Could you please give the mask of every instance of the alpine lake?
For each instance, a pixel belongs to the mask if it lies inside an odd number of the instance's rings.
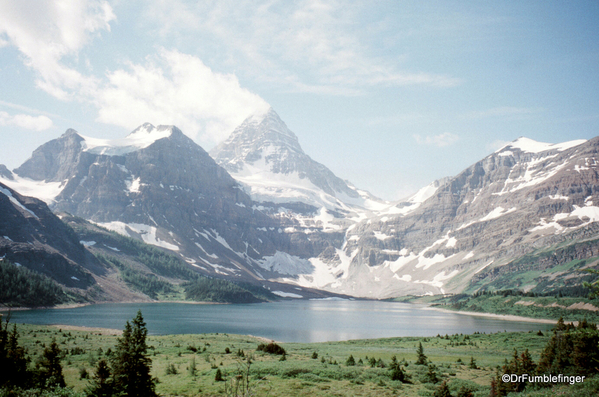
[[[422,305],[382,301],[352,300],[291,300],[278,302],[248,304],[139,303],[99,304],[73,308],[12,311],[10,322],[47,325],[54,324],[117,329],[122,330],[126,321],[131,320],[141,309],[150,335],[223,333],[260,336],[274,341],[306,343],[411,336],[430,336],[450,334],[462,334],[549,330],[555,325],[537,322],[513,321],[490,317],[484,317],[437,310]]]

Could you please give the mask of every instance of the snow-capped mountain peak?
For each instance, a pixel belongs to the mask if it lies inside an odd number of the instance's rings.
[[[149,123],[145,123],[136,129],[123,139],[113,139],[115,140],[94,138],[80,135],[83,139],[81,146],[83,151],[102,155],[123,155],[138,150],[146,148],[158,140],[171,136],[176,127],[172,126],[165,126],[161,125],[156,127]]]
[[[312,159],[302,150],[297,137],[285,124],[271,107],[263,114],[250,116],[238,127],[233,132],[227,140],[210,151],[210,155],[238,181],[243,185],[254,200],[279,203],[290,202],[300,202],[319,208],[338,209],[347,205],[367,208],[364,198],[353,188],[332,173],[328,168]],[[370,196],[370,200],[378,200]]]
[[[304,154],[297,137],[286,125],[271,107],[264,113],[258,113],[249,117],[239,126],[233,132],[227,140],[213,149],[210,153],[221,165],[231,172],[241,172],[246,163],[252,165],[261,158],[265,158],[267,163],[274,158],[267,155],[274,151],[286,158],[286,152]]]
[[[520,137],[514,141],[500,148],[494,153],[504,153],[508,152],[512,149],[517,149],[526,153],[539,153],[551,150],[555,150],[560,152],[587,142],[584,139],[574,140],[556,144],[540,142],[524,137]]]

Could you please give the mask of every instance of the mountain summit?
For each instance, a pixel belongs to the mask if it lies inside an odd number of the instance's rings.
[[[247,118],[240,126],[236,128],[227,140],[210,151],[210,155],[237,180],[246,187],[253,200],[278,203],[299,202],[320,208],[337,209],[349,206],[367,207],[381,202],[365,192],[361,192],[338,177],[325,166],[312,159],[302,150],[297,137],[285,124],[271,107],[266,113],[253,115]]]

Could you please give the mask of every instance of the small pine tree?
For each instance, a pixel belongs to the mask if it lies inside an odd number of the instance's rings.
[[[61,359],[60,355],[61,351],[55,339],[53,339],[50,345],[44,349],[41,360],[37,364],[38,369],[39,385],[43,388],[64,387],[66,386],[63,374],[62,372]]]
[[[428,383],[436,383],[439,381],[436,370],[437,369],[435,365],[431,364],[429,364],[427,373],[425,375],[425,381]]]
[[[317,359],[318,357],[318,353],[314,351],[312,354],[311,358],[313,359]]]
[[[113,390],[112,383],[110,379],[110,370],[107,361],[104,359],[100,359],[97,363],[94,376],[89,387],[87,389],[85,394],[89,397],[109,397],[113,396]]]
[[[195,377],[197,374],[197,367],[196,363],[195,356],[193,356],[190,363],[188,368],[188,372],[191,377]]]
[[[463,385],[462,385],[458,391],[458,393],[456,397],[474,397],[473,391]]]
[[[5,385],[20,386],[24,386],[29,382],[31,375],[27,368],[29,361],[25,350],[18,342],[19,335],[15,324],[11,333],[8,333],[10,313],[3,326],[2,315],[0,313],[0,368],[3,368],[0,372],[0,387]]]
[[[391,365],[391,371],[390,376],[391,380],[405,382],[406,380],[406,375],[404,371],[401,367],[398,362],[393,362]]]
[[[428,359],[426,355],[424,354],[424,350],[422,344],[423,343],[419,343],[419,346],[417,350],[417,359],[416,364],[419,365],[427,365],[428,363]]]
[[[355,366],[356,362],[355,364],[355,360],[353,356],[354,355],[350,355],[346,361],[346,366]]]
[[[435,391],[433,395],[433,397],[452,397],[448,386],[445,380]]]
[[[224,379],[221,372],[220,368],[218,368],[215,375],[215,381],[220,382],[220,381],[224,381]]]
[[[471,355],[471,358],[469,366],[470,369],[478,369],[478,367],[474,358]]]
[[[368,361],[370,365],[372,368],[376,367],[377,361],[374,357],[371,357]]]

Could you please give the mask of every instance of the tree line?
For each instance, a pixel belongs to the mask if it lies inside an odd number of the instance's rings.
[[[44,275],[22,266],[18,266],[6,260],[0,260],[0,303],[10,306],[25,306],[29,307],[42,306],[51,306],[68,301],[68,297],[60,286],[55,281]]]

